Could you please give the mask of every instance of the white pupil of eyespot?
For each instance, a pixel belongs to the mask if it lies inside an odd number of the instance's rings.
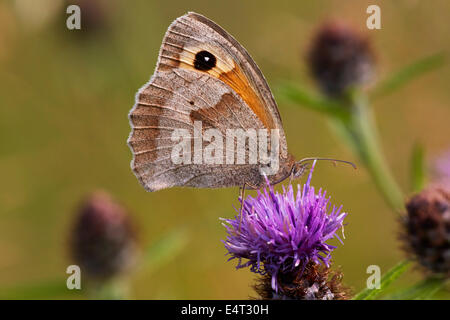
[[[208,57],[204,57],[205,62],[206,61],[209,61],[210,58]]]

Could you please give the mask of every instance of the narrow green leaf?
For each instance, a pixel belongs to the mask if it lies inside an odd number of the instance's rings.
[[[380,283],[380,289],[373,289],[365,288],[354,297],[353,300],[373,300],[378,296],[383,293],[383,291],[406,271],[407,271],[411,264],[410,260],[406,260],[399,263],[391,269],[381,278]]]
[[[427,278],[412,286],[397,293],[392,294],[389,298],[391,299],[404,300],[425,300],[430,299],[445,285],[446,279],[442,277],[431,276]]]
[[[425,153],[423,145],[416,143],[413,148],[411,158],[411,178],[412,188],[414,192],[419,192],[424,188],[426,181],[426,170],[425,157]]]
[[[370,95],[370,99],[375,99],[389,94],[400,88],[405,85],[409,82],[428,72],[435,70],[444,65],[446,56],[442,53],[438,53],[421,59],[403,68],[389,76],[388,78],[378,84],[372,91]]]
[[[171,231],[155,242],[150,245],[146,250],[144,254],[143,264],[147,271],[148,270],[154,271],[162,266],[167,263],[177,255],[188,242],[188,235],[185,229],[176,229]]]
[[[320,112],[336,117],[343,119],[349,119],[350,113],[345,106],[336,101],[324,98],[324,97],[314,94],[303,88],[293,83],[285,82],[277,87],[276,93],[283,99],[293,103],[310,109],[316,111]]]

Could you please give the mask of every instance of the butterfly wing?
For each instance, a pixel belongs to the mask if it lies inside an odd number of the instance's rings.
[[[173,21],[163,40],[155,72],[149,82],[137,92],[135,104],[129,115],[132,130],[128,142],[133,153],[132,168],[137,177],[147,190],[154,191],[174,186],[208,187],[212,188],[240,185],[245,181],[254,185],[262,182],[258,164],[226,164],[227,147],[233,150],[234,145],[220,143],[219,139],[211,139],[210,143],[197,139],[204,151],[208,144],[223,148],[223,153],[217,156],[218,161],[214,163],[206,163],[193,159],[176,164],[172,157],[173,148],[180,141],[172,139],[174,131],[182,129],[189,141],[189,148],[195,156],[196,135],[195,130],[196,124],[201,123],[201,133],[213,128],[225,136],[228,129],[269,129],[278,129],[280,141],[280,157],[287,158],[287,148],[283,129],[277,107],[269,88],[262,74],[247,52],[239,43],[220,27],[205,17],[194,13],[189,13]],[[246,156],[249,157],[250,149],[245,148]],[[255,138],[249,135],[250,140]]]

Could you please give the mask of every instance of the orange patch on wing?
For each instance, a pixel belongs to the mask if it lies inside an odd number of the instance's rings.
[[[253,89],[245,75],[238,66],[234,66],[236,67],[230,71],[219,75],[219,79],[221,80],[231,87],[244,101],[253,111],[261,121],[266,128],[270,129],[274,129],[275,125],[272,118],[268,112],[266,108],[261,99]]]
[[[233,69],[229,68],[225,71],[225,67],[219,68],[217,66],[208,71],[199,71],[193,67],[194,63],[193,57],[183,56],[183,58],[179,60],[179,67],[200,72],[206,72],[211,76],[219,79],[231,87],[253,111],[267,129],[275,129],[275,124],[272,118],[264,104],[249,82],[247,77],[235,63]],[[227,67],[230,67],[228,64]]]

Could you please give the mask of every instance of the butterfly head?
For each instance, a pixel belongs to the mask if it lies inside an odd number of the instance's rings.
[[[291,175],[291,179],[297,179],[301,177],[306,171],[309,163],[298,161],[297,163],[296,161],[292,167],[290,177]]]

